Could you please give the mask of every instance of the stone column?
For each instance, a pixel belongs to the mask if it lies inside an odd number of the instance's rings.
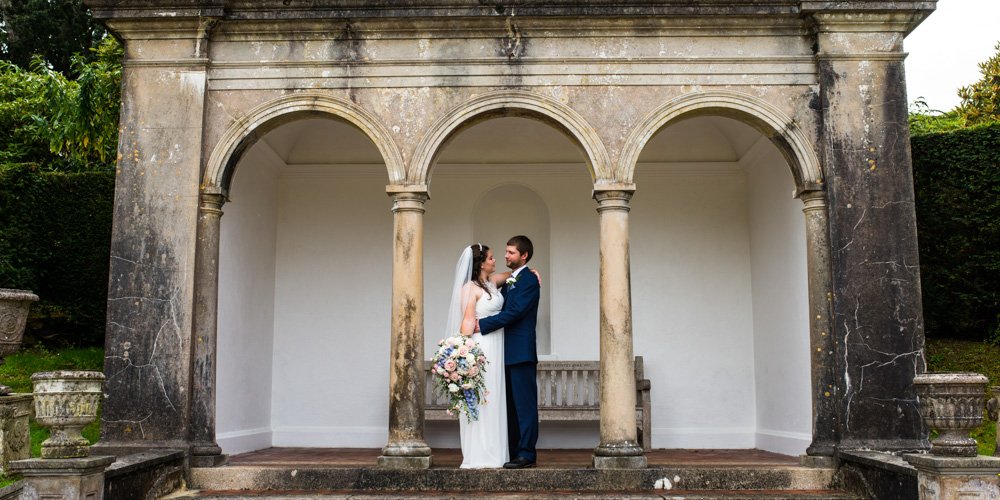
[[[96,447],[99,453],[117,454],[157,447],[189,449],[191,434],[192,351],[199,202],[208,61],[206,27],[211,24],[207,13],[223,14],[221,8],[186,10],[165,13],[154,9],[95,8],[94,14],[124,41],[123,94],[112,235],[105,354],[106,392],[101,423],[101,441]]]
[[[817,9],[812,14],[817,26],[817,59],[820,80],[821,146],[829,209],[833,325],[836,359],[836,402],[839,444],[842,449],[863,449],[887,451],[926,449],[928,445],[911,380],[925,370],[923,328],[915,212],[909,145],[902,45],[904,35],[920,18],[921,11],[905,10],[924,3],[858,1],[832,5],[828,2],[804,2],[803,6]]]
[[[221,208],[226,201],[223,194],[212,192],[201,192],[199,209],[195,262],[194,341],[192,346],[191,381],[191,420],[190,425],[191,465],[195,467],[211,467],[224,464],[225,458],[215,440],[216,420],[216,364],[218,297],[218,280]]]
[[[630,199],[634,191],[633,184],[595,188],[594,197],[598,204],[600,227],[600,442],[594,453],[594,466],[599,469],[622,468],[642,468],[646,466],[646,458],[637,439],[635,412],[636,398],[632,328],[628,219]]]
[[[803,210],[806,224],[810,330],[811,374],[813,422],[813,440],[806,453],[811,456],[833,456],[837,437],[837,410],[836,345],[832,333],[831,312],[832,292],[831,288],[830,245],[826,194],[822,191],[809,191],[798,195],[804,204]]]
[[[424,439],[424,422],[423,418],[425,379],[423,368],[423,222],[424,206],[429,197],[425,186],[388,186],[387,191],[393,200],[392,210],[394,219],[391,324],[389,433],[388,442],[377,461],[380,468],[423,469],[429,468],[432,462],[431,451]]]

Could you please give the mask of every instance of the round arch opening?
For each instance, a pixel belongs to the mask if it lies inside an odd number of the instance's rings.
[[[677,117],[653,132],[638,156],[633,178],[637,189],[631,203],[630,232],[634,351],[646,357],[645,368],[653,388],[653,448],[754,448],[794,455],[804,453],[812,438],[806,239],[802,203],[795,198],[798,183],[784,151],[756,124],[733,118],[741,114],[698,112]]]
[[[220,223],[219,291],[217,363],[217,441],[228,454],[275,446],[368,446],[386,441],[386,428],[388,369],[366,370],[365,377],[356,377],[358,352],[373,352],[377,360],[389,351],[392,219],[385,191],[388,170],[379,147],[355,123],[331,115],[309,111],[289,113],[247,133],[227,185],[229,198]]]

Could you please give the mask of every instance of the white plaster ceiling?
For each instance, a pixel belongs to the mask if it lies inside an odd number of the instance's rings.
[[[558,130],[543,122],[521,117],[500,117],[479,123],[459,132],[446,146],[438,159],[439,164],[581,163],[584,155],[573,142]],[[263,139],[287,165],[360,164],[382,164],[382,158],[374,144],[358,129],[346,122],[334,119],[310,118],[286,124],[267,134]],[[720,117],[694,117],[674,124],[658,132],[645,147],[640,157],[640,162],[733,162],[739,160],[762,136],[756,130],[736,120]]]

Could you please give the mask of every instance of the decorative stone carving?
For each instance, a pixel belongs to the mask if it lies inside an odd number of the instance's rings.
[[[14,353],[20,348],[31,303],[39,300],[38,296],[26,290],[6,289],[0,287],[0,360],[6,356]]]
[[[30,440],[29,421],[31,410],[32,394],[12,394],[0,397],[0,470],[6,473],[11,461],[26,459],[30,457]]]
[[[96,419],[98,407],[101,399],[104,374],[96,371],[57,371],[36,373],[32,375],[35,400],[35,419],[42,425],[50,429],[52,435],[42,445],[41,454],[42,458],[74,458],[87,457],[89,453],[89,442],[82,436],[81,431],[83,427]]]
[[[927,373],[914,376],[914,384],[919,400],[920,413],[927,426],[939,431],[939,436],[931,442],[933,455],[944,456],[975,457],[978,453],[977,442],[969,436],[969,430],[982,424],[985,390],[988,380],[984,375],[973,373]]]

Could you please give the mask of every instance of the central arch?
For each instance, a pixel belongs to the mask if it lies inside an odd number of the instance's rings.
[[[435,123],[421,141],[415,153],[408,181],[415,184],[429,184],[431,169],[437,154],[458,129],[498,113],[539,118],[554,125],[557,129],[566,134],[582,149],[592,180],[608,180],[613,178],[609,155],[595,128],[570,107],[556,100],[535,93],[519,91],[500,91],[482,94],[454,108]]]

